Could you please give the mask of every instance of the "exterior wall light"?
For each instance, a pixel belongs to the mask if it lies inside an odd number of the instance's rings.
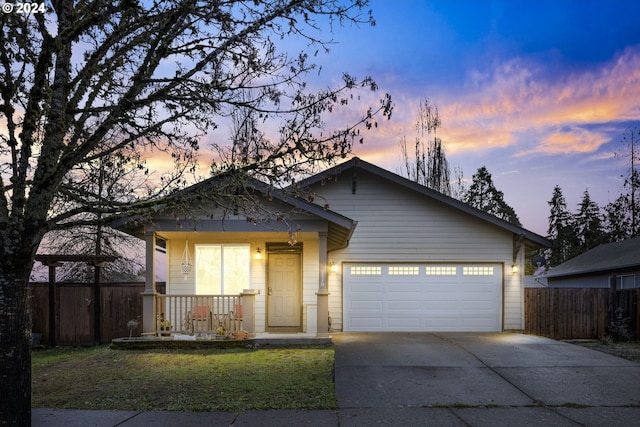
[[[512,272],[512,274],[518,274],[520,270],[519,266],[517,264],[513,264],[511,268]]]
[[[332,273],[336,273],[338,271],[338,267],[336,263],[333,260],[329,265],[329,271]]]
[[[261,249],[258,247],[255,254],[255,259],[257,260],[261,260],[263,256],[262,255]]]

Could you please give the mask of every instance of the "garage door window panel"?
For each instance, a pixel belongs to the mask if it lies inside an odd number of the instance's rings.
[[[428,276],[457,276],[457,266],[426,266],[425,269],[425,274]]]
[[[488,266],[464,266],[463,269],[463,276],[494,276],[494,267]]]
[[[356,276],[360,275],[371,276],[378,276],[382,275],[382,266],[352,266],[350,269],[350,274]]]
[[[388,274],[395,276],[418,276],[420,273],[420,268],[417,266],[392,266],[388,268]]]

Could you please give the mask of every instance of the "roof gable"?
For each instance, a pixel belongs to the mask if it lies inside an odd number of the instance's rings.
[[[352,173],[352,192],[357,192],[357,170],[363,170],[373,174],[378,178],[383,179],[419,194],[421,196],[435,200],[456,210],[507,231],[523,238],[531,245],[541,247],[548,247],[552,244],[548,239],[514,224],[508,222],[470,206],[465,203],[424,186],[358,158],[354,157],[353,159],[333,167],[304,180],[300,181],[297,185],[301,188],[309,187],[322,182],[329,180],[338,175],[348,173]]]
[[[230,187],[226,189],[257,196],[258,202],[264,205],[271,204],[275,207],[279,205],[285,205],[302,215],[325,221],[328,225],[328,247],[333,250],[347,245],[357,223],[350,218],[293,195],[250,177],[245,176],[237,181],[237,191]],[[207,193],[215,194],[215,189],[221,185],[220,179],[226,180],[233,179],[228,177],[212,177],[176,192],[169,196],[169,207],[171,203],[188,205],[196,214],[201,210],[200,203],[207,200]],[[130,234],[142,238],[145,225],[162,223],[158,220],[167,216],[166,211],[171,208],[166,208],[151,215],[151,218],[129,218],[112,225],[113,227]],[[202,215],[192,219],[199,223],[203,229],[205,223],[223,222],[227,223],[226,229],[232,229],[228,225],[233,219],[216,219],[203,215],[207,212],[200,212]],[[241,223],[261,223],[261,219],[247,217],[243,219],[238,218],[234,221]],[[287,221],[282,221],[278,218],[272,218],[270,227],[273,227],[273,223],[280,223],[285,228]],[[251,226],[247,224],[247,230],[254,231]],[[189,221],[188,218],[181,221]],[[212,204],[216,201],[211,199]],[[272,214],[278,215],[277,211]]]

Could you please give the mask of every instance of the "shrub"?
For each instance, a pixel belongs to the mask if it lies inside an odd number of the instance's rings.
[[[614,342],[620,341],[629,342],[631,339],[631,334],[629,330],[629,317],[623,317],[624,313],[624,308],[618,307],[615,311],[615,317],[612,321],[609,327],[609,338]]]

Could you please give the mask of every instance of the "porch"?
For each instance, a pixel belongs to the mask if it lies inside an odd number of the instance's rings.
[[[198,204],[178,221],[175,212],[159,212],[147,222],[129,221],[118,226],[122,231],[145,240],[145,289],[143,293],[143,334],[148,335],[187,333],[210,336],[222,325],[227,330],[246,329],[250,337],[256,333],[308,332],[320,337],[328,337],[329,327],[328,253],[347,246],[356,224],[354,221],[306,200],[265,187],[261,182],[252,182],[238,190],[249,191],[255,198],[249,212],[242,209],[225,210],[216,205]],[[167,300],[159,299],[156,282],[160,268],[165,270]],[[185,194],[217,187],[214,179],[196,187],[185,190]],[[254,221],[253,211],[257,206],[266,216],[263,221]],[[229,297],[239,298],[236,303],[226,299],[218,308],[217,299]],[[197,299],[202,296],[213,298],[200,305]],[[242,316],[238,315],[237,302],[242,308]],[[249,187],[257,185],[255,194]],[[163,253],[161,261],[155,258]],[[169,322],[161,327],[159,322]]]
[[[155,308],[156,316],[155,329],[151,332],[144,335],[168,336],[179,334],[198,337],[223,336],[244,330],[243,321],[243,300],[242,295],[216,295],[158,294],[155,298]]]
[[[252,295],[245,299],[242,294],[230,295],[156,294],[153,301],[156,316],[154,328],[143,333],[142,336],[171,337],[183,337],[183,339],[210,338],[228,338],[234,333],[245,331],[255,336],[255,329],[250,320],[245,326],[244,317],[245,308],[244,301],[248,301],[247,308],[253,312],[254,305]],[[252,313],[248,317],[253,318]]]
[[[160,236],[154,232],[147,233],[147,274],[143,296],[143,334],[150,336],[173,336],[179,334],[207,338],[228,334],[240,330],[248,331],[250,337],[266,332],[276,333],[299,332],[314,333],[318,336],[327,336],[329,327],[327,272],[328,232],[300,232],[296,236],[299,241],[293,245],[273,233],[257,232],[252,234],[233,232],[167,232]],[[163,247],[166,254],[163,258],[167,283],[164,295],[157,292],[155,279],[157,247]],[[189,272],[183,271],[185,253],[192,253]],[[225,328],[223,334],[217,333],[217,328]]]
[[[315,330],[311,330],[289,333],[259,331],[256,327],[256,298],[261,292],[251,289],[245,289],[243,293],[235,295],[156,294],[153,298],[153,310],[156,314],[153,328],[145,328],[141,338],[166,338],[174,340],[192,341],[203,340],[228,340],[234,338],[234,333],[245,332],[247,339],[259,339],[262,343],[274,338],[280,341],[311,337],[322,338],[328,337],[328,327],[327,333],[319,334]],[[326,300],[327,295],[318,295]],[[317,318],[310,321],[315,322]]]

